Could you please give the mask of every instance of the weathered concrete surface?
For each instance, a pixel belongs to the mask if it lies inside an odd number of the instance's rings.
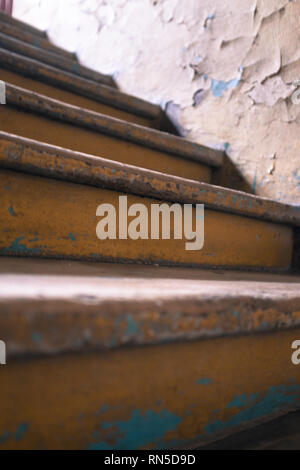
[[[300,106],[292,103],[290,97],[295,89],[292,84],[294,80],[300,79],[300,56],[298,38],[300,23],[300,2],[285,0],[238,0],[233,3],[228,0],[132,0],[115,0],[108,3],[104,0],[73,0],[59,1],[15,0],[14,16],[48,31],[51,39],[61,46],[77,52],[83,63],[107,74],[114,74],[120,87],[127,92],[163,105],[172,100],[168,107],[176,115],[189,138],[201,144],[227,149],[230,158],[243,177],[237,184],[238,189],[246,189],[257,194],[292,203],[300,203],[299,128]]]

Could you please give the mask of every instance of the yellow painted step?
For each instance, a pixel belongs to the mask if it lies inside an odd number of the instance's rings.
[[[4,258],[0,266],[0,339],[6,342],[6,365],[0,365],[1,386],[0,391],[0,449],[89,449],[118,450],[187,448],[214,440],[300,407],[300,377],[297,366],[292,363],[292,343],[300,337],[300,317],[299,276],[293,276],[235,272],[224,273],[209,271],[57,261]]]
[[[76,106],[145,126],[165,130],[171,130],[174,134],[174,129],[160,107],[121,92],[115,88],[104,86],[91,80],[87,80],[82,73],[70,73],[75,63],[61,58],[57,59],[57,55],[51,62],[57,66],[48,65],[2,48],[0,48],[0,76],[1,80],[64,102]],[[35,56],[46,56],[37,48],[32,48],[38,52]],[[67,71],[61,67],[68,65]],[[2,35],[0,33],[0,46],[2,46],[1,39]],[[19,42],[23,48],[27,46]],[[50,53],[52,60],[54,54]]]
[[[85,259],[142,263],[233,267],[257,269],[290,269],[293,247],[293,227],[300,225],[299,212],[295,207],[208,185],[115,163],[102,159],[70,152],[2,134],[0,142],[0,160],[1,164],[0,185],[1,196],[0,219],[1,234],[0,241],[0,254],[7,255]],[[150,235],[151,219],[151,204],[159,204],[164,201],[193,204],[205,204],[205,236],[203,249],[190,251],[186,247],[187,238],[175,239],[172,222],[170,239],[155,239]],[[113,239],[99,240],[95,233],[99,220],[96,214],[99,204],[112,204],[118,213],[120,196],[127,196],[127,207],[139,203],[144,204],[148,211],[148,239]],[[128,223],[133,219],[129,217]]]
[[[119,120],[97,113],[63,103],[6,83],[6,105],[0,107],[0,130],[58,146],[153,170],[202,181],[209,182],[213,168],[222,164],[223,152],[213,150],[184,140],[178,137],[123,121]]]

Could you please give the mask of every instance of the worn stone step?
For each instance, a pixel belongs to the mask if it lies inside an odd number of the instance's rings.
[[[4,131],[12,133],[62,147],[95,155],[163,172],[198,180],[209,182],[213,169],[221,165],[223,158],[223,152],[207,148],[166,133],[144,127],[106,116],[102,114],[70,105],[6,83],[6,106],[0,106],[0,128]]]
[[[252,269],[287,270],[291,268],[293,249],[293,230],[300,225],[300,214],[297,207],[235,191],[172,176],[69,151],[1,133],[0,147],[1,181],[1,197],[0,218],[1,222],[0,254],[8,255],[66,258],[86,260],[175,265],[232,267]],[[183,204],[205,204],[204,248],[190,251],[186,248],[187,239],[175,239],[172,223],[170,239],[162,239],[161,234],[154,240],[149,231],[151,224],[151,205],[163,202],[180,204],[183,210]],[[144,205],[148,214],[148,239],[113,239],[99,240],[96,235],[96,228],[100,219],[95,215],[99,204],[112,204],[118,213],[120,197],[125,195],[129,206],[140,203]],[[120,227],[117,220],[117,232]]]
[[[19,20],[12,16],[8,15],[2,11],[0,11],[0,21],[11,25],[20,29],[22,29],[26,31],[41,37],[43,38],[47,38],[47,33],[26,23]]]
[[[0,366],[1,381],[0,394],[0,449],[93,449],[114,450],[190,448],[249,428],[300,406],[300,377],[297,366],[292,363],[292,343],[300,338],[300,276],[254,273],[193,270],[177,268],[86,263],[63,261],[4,258],[0,264],[0,339],[6,343],[6,365]]]
[[[141,125],[175,133],[174,128],[160,107],[152,104],[141,99],[122,93],[117,88],[108,87],[82,77],[73,73],[67,72],[20,55],[4,49],[0,48],[0,76],[2,80],[21,87],[76,106],[104,114]],[[0,46],[2,46],[1,41],[2,36],[0,33]]]
[[[47,51],[51,51],[69,58],[74,59],[75,58],[74,54],[56,46],[53,44],[46,38],[36,33],[23,28],[16,24],[12,24],[8,22],[4,19],[0,18],[0,31],[1,33],[15,38],[26,43],[33,45]]]
[[[80,77],[94,81],[96,84],[101,83],[107,86],[116,88],[116,85],[112,77],[100,73],[90,69],[80,64],[77,60],[63,56],[51,51],[47,51],[14,38],[0,33],[0,40],[1,54],[0,59],[1,69],[6,68],[10,70],[20,71],[25,75],[31,76],[34,72],[36,77],[41,68],[41,77],[49,82],[50,78],[47,80],[47,71],[51,77],[52,67],[56,69],[56,74],[63,72],[71,73],[73,78]],[[43,69],[43,64],[51,66],[51,69],[44,67]]]

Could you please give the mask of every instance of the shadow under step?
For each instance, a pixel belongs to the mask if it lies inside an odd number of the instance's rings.
[[[0,255],[27,256],[136,263],[232,268],[260,270],[287,270],[291,268],[293,251],[293,230],[300,225],[300,214],[297,207],[239,192],[143,169],[92,156],[81,154],[2,133],[0,133],[1,197],[0,217],[1,222]],[[183,204],[205,204],[204,245],[202,249],[187,249],[184,226],[181,239],[176,239],[172,221],[169,239],[162,239],[161,226],[158,238],[152,237],[152,205],[166,201],[165,208],[169,218],[168,207],[173,203],[180,204],[181,215],[185,210]],[[135,227],[138,239],[119,239],[119,202],[126,204],[120,212],[126,219],[127,211],[132,204],[143,204],[145,232],[141,235],[142,228]],[[116,223],[116,239],[99,240],[95,232],[100,218],[96,216],[99,204],[110,204],[115,211]],[[192,216],[195,221],[196,215],[194,206]],[[127,196],[127,202],[120,196]]]
[[[78,107],[83,108],[148,127],[156,128],[165,131],[171,131],[176,134],[171,123],[160,107],[145,101],[121,92],[116,88],[108,87],[85,78],[78,73],[76,76],[72,71],[72,67],[70,65],[70,72],[61,70],[56,68],[0,48],[0,76],[1,80],[23,88]],[[0,35],[0,46],[3,46]]]
[[[209,182],[213,169],[221,165],[223,158],[223,152],[192,143],[178,137],[159,131],[123,121],[88,110],[73,106],[6,83],[6,106],[0,106],[0,129],[4,131],[58,146],[142,167],[189,178]]]
[[[115,450],[189,448],[249,427],[300,406],[300,377],[291,361],[292,343],[300,337],[300,278],[295,276],[254,273],[207,271],[172,268],[9,258],[3,258],[0,267],[0,322],[1,340],[6,342],[6,365],[1,367],[0,410],[0,449],[82,449]]]

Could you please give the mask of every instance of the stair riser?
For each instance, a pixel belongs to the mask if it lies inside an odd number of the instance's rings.
[[[107,105],[74,93],[55,87],[34,79],[25,77],[21,75],[0,68],[0,76],[2,80],[29,90],[45,95],[54,99],[103,114],[137,124],[152,128],[157,127],[153,121],[127,112]]]
[[[19,40],[32,45],[39,48],[65,56],[73,60],[73,54],[58,47],[50,43],[47,39],[15,26],[0,21],[0,32],[9,36],[11,36]]]
[[[252,425],[257,421],[269,419],[300,405],[299,378],[296,367],[291,362],[291,343],[300,336],[300,329],[261,335],[214,339],[188,343],[128,349],[116,351],[75,355],[68,354],[61,356],[16,361],[12,360],[0,368],[1,383],[0,394],[1,423],[0,428],[0,449],[94,449],[113,450],[185,448],[194,442],[201,443]]]
[[[0,47],[24,56],[41,62],[62,70],[97,82],[100,82],[108,86],[115,86],[113,79],[109,76],[104,75],[87,68],[79,64],[78,61],[52,51],[47,51],[12,38],[2,34],[0,36]]]
[[[2,204],[0,210],[1,229],[0,254],[7,255],[49,257],[150,263],[232,267],[246,267],[256,269],[265,268],[288,269],[291,263],[293,239],[293,233],[290,227],[265,221],[209,210],[205,210],[205,234],[204,249],[196,251],[188,251],[185,246],[187,240],[130,240],[99,240],[96,235],[96,226],[101,219],[96,217],[96,210],[99,205],[105,203],[112,204],[118,211],[120,192],[113,191],[5,170],[1,170],[0,184]],[[137,203],[145,204],[150,215],[150,203],[158,203],[158,200],[128,195],[128,206]]]
[[[85,128],[85,121],[82,122],[82,127],[75,126],[58,120],[48,119],[38,114],[27,113],[16,108],[5,106],[0,106],[0,126],[1,130],[21,136],[73,150],[107,158],[113,160],[169,174],[199,181],[210,182],[212,172],[211,167],[205,165],[194,161],[182,158],[130,142],[119,139],[91,130]],[[140,134],[142,138],[143,131],[141,127]]]

